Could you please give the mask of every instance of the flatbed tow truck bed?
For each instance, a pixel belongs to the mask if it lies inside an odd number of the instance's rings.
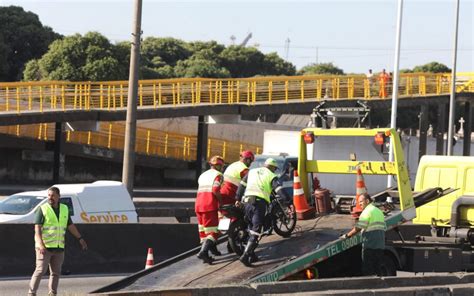
[[[216,258],[212,265],[204,264],[196,257],[199,247],[186,253],[185,257],[181,256],[168,260],[164,266],[156,265],[151,269],[142,271],[122,280],[93,292],[107,292],[119,290],[127,291],[134,290],[167,289],[181,287],[214,286],[226,284],[238,284],[258,281],[258,276],[269,272],[294,259],[321,248],[325,245],[338,239],[340,235],[352,228],[354,221],[349,215],[333,214],[310,220],[298,221],[297,227],[290,238],[283,238],[275,234],[267,236],[262,239],[256,252],[260,259],[253,267],[246,267],[238,259],[237,254],[227,254],[226,242],[220,243],[218,247],[223,255]]]

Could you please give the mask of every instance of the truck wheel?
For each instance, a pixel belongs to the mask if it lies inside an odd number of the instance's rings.
[[[390,255],[385,254],[383,258],[381,266],[380,265],[381,276],[396,276],[397,274],[397,266],[395,262]]]

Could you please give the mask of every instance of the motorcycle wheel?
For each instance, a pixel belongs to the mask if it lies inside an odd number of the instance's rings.
[[[289,237],[295,228],[297,221],[297,217],[295,208],[293,204],[289,204],[291,205],[279,207],[275,207],[273,211],[273,215],[272,224],[273,228],[277,234],[283,237]]]
[[[229,245],[235,253],[240,257],[243,253],[248,240],[248,235],[247,226],[242,220],[238,220],[236,221],[231,223],[227,232]]]

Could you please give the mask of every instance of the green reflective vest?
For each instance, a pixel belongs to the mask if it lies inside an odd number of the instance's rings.
[[[386,226],[383,213],[380,209],[376,207],[371,203],[363,210],[357,223],[356,227],[363,229],[362,235],[363,241],[363,248],[370,249],[383,249],[385,246],[385,234]]]
[[[69,215],[69,210],[67,206],[63,204],[59,204],[59,220],[50,204],[47,203],[43,205],[42,204],[41,208],[44,218],[44,223],[42,229],[42,237],[44,244],[46,248],[60,248],[64,249],[65,245],[65,232],[66,232]]]
[[[244,196],[255,196],[264,199],[268,203],[270,203],[270,197],[272,190],[272,180],[278,176],[265,167],[261,167],[259,168],[251,169],[248,174],[246,190]]]

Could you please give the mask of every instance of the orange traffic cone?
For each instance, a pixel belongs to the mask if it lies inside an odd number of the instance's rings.
[[[146,262],[145,269],[147,269],[151,268],[154,264],[153,250],[152,248],[148,248],[148,252]]]
[[[356,186],[356,192],[355,205],[351,213],[354,218],[358,218],[360,215],[362,211],[362,209],[359,204],[359,200],[362,195],[362,194],[367,193],[367,189],[365,185],[364,179],[359,166],[357,167]]]
[[[309,206],[308,204],[301,185],[300,178],[298,175],[297,171],[295,169],[294,173],[293,196],[293,202],[296,209],[297,217],[300,220],[304,220],[313,218],[315,214],[315,209]]]

